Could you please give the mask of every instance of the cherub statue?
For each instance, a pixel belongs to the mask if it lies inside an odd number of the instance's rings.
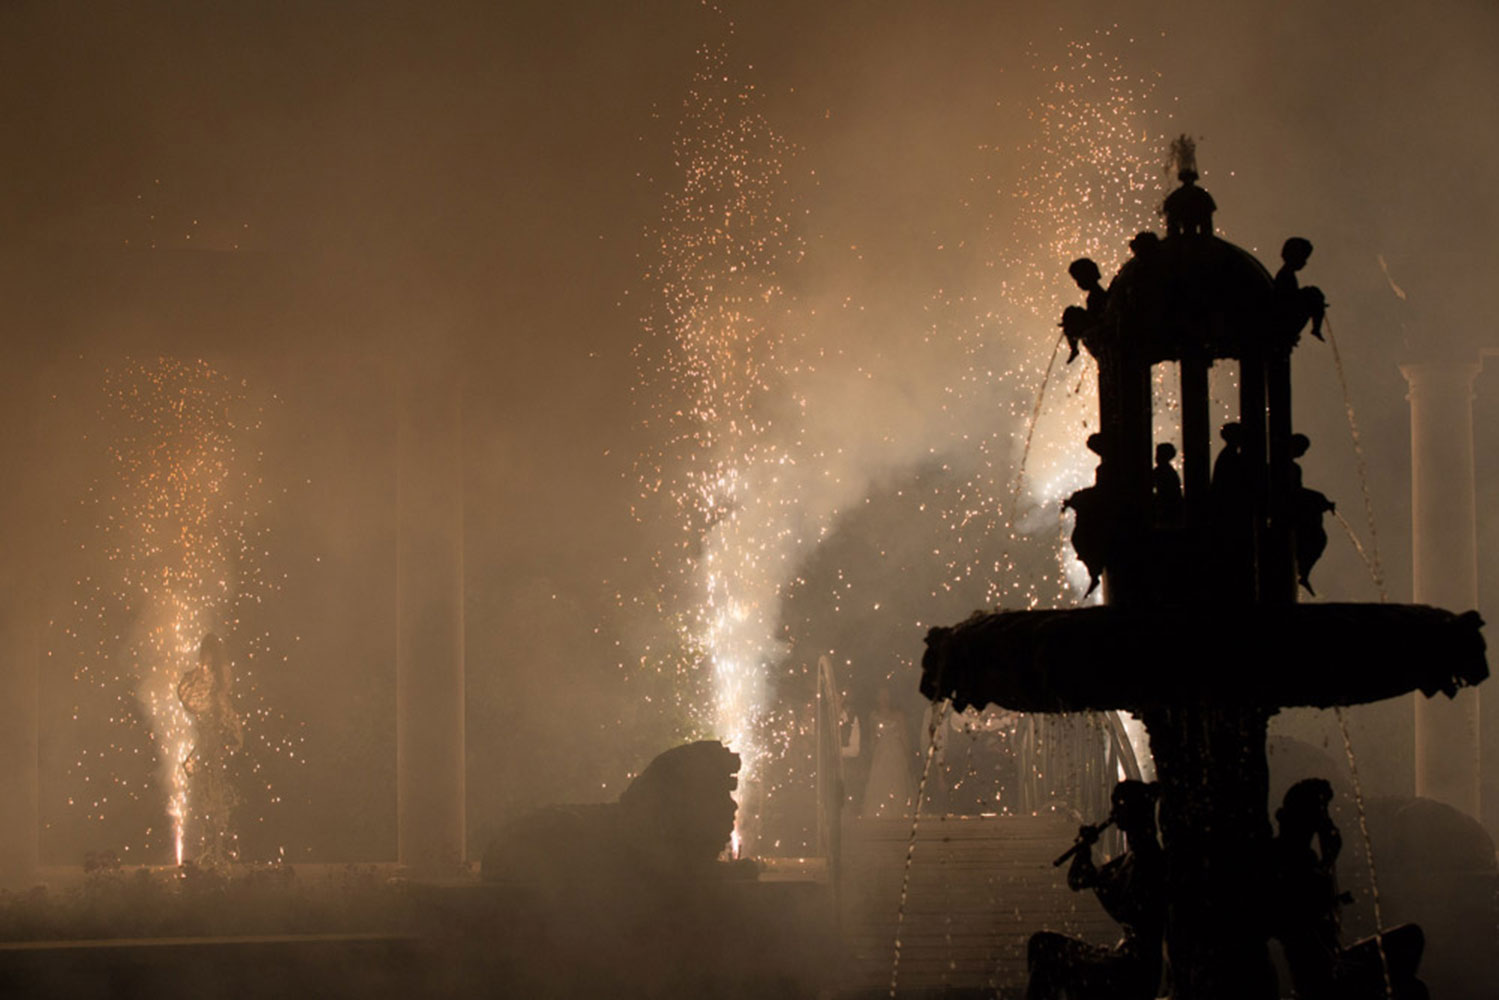
[[[1070,349],[1066,363],[1069,364],[1077,358],[1083,338],[1101,322],[1107,306],[1109,292],[1101,284],[1101,273],[1096,263],[1088,258],[1079,258],[1070,264],[1068,270],[1078,287],[1087,293],[1085,308],[1073,307],[1065,308],[1061,324]]]
[[[1300,287],[1296,273],[1304,268],[1313,250],[1311,242],[1301,237],[1291,237],[1285,241],[1282,251],[1283,265],[1275,276],[1276,309],[1286,334],[1294,344],[1309,319],[1312,325],[1310,333],[1319,340],[1324,339],[1321,330],[1326,310],[1326,301],[1323,292],[1315,286]]]
[[[1028,943],[1029,980],[1026,1000],[1050,1000],[1064,996],[1072,1000],[1153,1000],[1158,994],[1163,968],[1162,950],[1166,917],[1166,857],[1157,837],[1156,804],[1160,791],[1156,784],[1127,779],[1116,785],[1111,795],[1111,813],[1104,823],[1080,827],[1077,844],[1057,862],[1073,859],[1066,878],[1071,890],[1093,890],[1102,906],[1121,926],[1123,937],[1112,947],[1093,945],[1055,932],[1043,931],[1033,934]],[[1112,823],[1125,835],[1127,850],[1099,867],[1093,861],[1093,848],[1103,829]]]
[[[1280,829],[1272,844],[1272,863],[1267,895],[1271,934],[1282,943],[1297,998],[1312,1000],[1366,1000],[1391,996],[1398,1000],[1425,1000],[1428,991],[1416,975],[1424,945],[1424,935],[1417,924],[1405,924],[1345,948],[1340,944],[1340,907],[1352,899],[1337,888],[1336,863],[1342,844],[1341,833],[1328,812],[1334,793],[1325,779],[1308,778],[1289,788],[1275,816]]]
[[[1303,475],[1299,460],[1309,451],[1310,441],[1306,434],[1296,433],[1290,439],[1292,463],[1291,523],[1299,584],[1315,597],[1309,578],[1310,572],[1325,550],[1328,539],[1323,523],[1323,514],[1335,512],[1335,504],[1319,491],[1307,488],[1303,484]]]

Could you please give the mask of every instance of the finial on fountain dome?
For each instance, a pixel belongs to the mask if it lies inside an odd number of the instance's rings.
[[[1166,197],[1161,208],[1167,223],[1168,237],[1181,235],[1192,236],[1213,236],[1213,216],[1217,206],[1209,193],[1195,184],[1199,177],[1196,164],[1195,141],[1190,136],[1183,134],[1172,140],[1168,163],[1176,168],[1176,176],[1182,185]]]
[[[1172,140],[1169,149],[1169,165],[1176,168],[1177,179],[1184,182],[1198,180],[1196,161],[1195,140],[1187,134],[1181,134]]]

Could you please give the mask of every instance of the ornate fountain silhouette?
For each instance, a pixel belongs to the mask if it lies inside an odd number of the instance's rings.
[[[1099,457],[1095,485],[1072,495],[1074,547],[1105,595],[1102,607],[979,613],[957,626],[931,629],[923,662],[922,693],[935,702],[948,697],[958,709],[991,704],[1026,712],[1131,711],[1148,729],[1161,789],[1160,826],[1167,858],[1167,946],[1176,998],[1274,997],[1261,895],[1271,834],[1267,811],[1266,723],[1280,708],[1352,706],[1419,690],[1428,697],[1478,683],[1488,674],[1479,615],[1414,605],[1329,603],[1298,605],[1298,580],[1309,590],[1311,568],[1326,541],[1320,523],[1329,501],[1302,485],[1298,459],[1309,442],[1292,430],[1291,357],[1308,322],[1319,337],[1323,296],[1296,279],[1312,248],[1304,239],[1288,239],[1277,277],[1245,250],[1213,235],[1214,200],[1199,186],[1189,144],[1178,152],[1180,186],[1164,203],[1168,236],[1142,233],[1131,244],[1132,255],[1105,291],[1090,261],[1070,269],[1089,299],[1063,316],[1064,333],[1097,361],[1100,430],[1087,444]],[[1172,452],[1153,443],[1152,371],[1168,361],[1179,365],[1182,472],[1177,486]],[[1220,430],[1226,444],[1213,464],[1208,369],[1223,360],[1239,364],[1239,421]]]

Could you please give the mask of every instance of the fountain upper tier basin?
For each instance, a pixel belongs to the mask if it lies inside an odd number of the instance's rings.
[[[1420,690],[1428,696],[1477,684],[1488,676],[1481,617],[1473,611],[1461,614],[1421,605],[1330,603],[1250,608],[1123,608],[1103,606],[1077,609],[977,613],[959,625],[930,629],[923,661],[922,693],[934,701],[949,696],[957,709],[990,705],[1027,712],[1126,710],[1134,712],[1193,704],[1267,708],[1347,706],[1372,702]]]

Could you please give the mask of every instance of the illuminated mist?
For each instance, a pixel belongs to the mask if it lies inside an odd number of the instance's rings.
[[[1281,240],[1302,234],[1318,246],[1303,279],[1326,289],[1365,455],[1354,455],[1331,350],[1310,343],[1296,358],[1297,428],[1315,442],[1304,469],[1372,547],[1357,466],[1364,462],[1390,600],[1410,596],[1408,388],[1396,365],[1423,350],[1470,357],[1493,340],[1482,276],[1496,270],[1493,146],[1496,16],[1484,4],[1439,3],[1430,17],[1393,4],[1152,5],[765,3],[726,5],[687,3],[193,5],[146,2],[79,17],[51,4],[0,4],[9,143],[0,144],[0,284],[6,292],[10,492],[5,520],[13,618],[39,617],[39,760],[11,770],[40,789],[43,856],[70,866],[89,848],[163,864],[199,849],[179,759],[193,737],[175,688],[208,630],[225,639],[247,743],[233,758],[242,857],[294,840],[296,861],[386,860],[396,855],[394,359],[439,343],[464,371],[464,545],[469,844],[478,851],[509,821],[550,803],[611,801],[656,753],[693,736],[724,736],[745,754],[749,849],[765,855],[809,849],[814,663],[826,654],[856,715],[887,685],[919,733],[914,664],[925,630],[982,608],[1069,605],[1080,593],[1059,500],[1090,481],[1091,361],[1057,352],[1061,308],[1083,301],[1065,266],[1085,253],[1111,274],[1136,230],[1157,227],[1168,138],[1192,133],[1222,234],[1272,266]],[[1413,786],[1408,705],[1348,713],[1370,794],[1406,794]],[[1318,567],[1319,593],[1351,600],[1378,597],[1354,545],[1337,535]],[[1489,371],[1475,385],[1480,511],[1499,505],[1489,429],[1499,425]],[[1275,727],[1313,746],[1339,737],[1311,713],[1282,713]],[[1483,566],[1492,565],[1499,529],[1481,523]]]

